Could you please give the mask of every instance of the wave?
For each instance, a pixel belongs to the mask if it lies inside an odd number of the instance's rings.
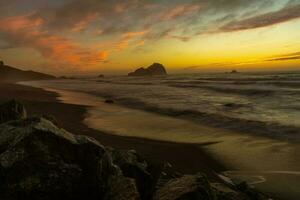
[[[258,89],[234,88],[215,86],[203,85],[199,85],[181,84],[170,84],[169,86],[173,87],[184,88],[196,88],[212,90],[216,92],[227,93],[251,96],[256,95],[264,96],[268,96],[274,94],[275,92],[276,91],[268,90]]]
[[[236,131],[247,134],[251,134],[282,140],[286,140],[292,142],[300,142],[300,127],[296,126],[288,125],[283,125],[278,123],[272,122],[267,122],[251,120],[226,116],[215,113],[209,113],[186,109],[182,110],[170,108],[164,108],[154,105],[143,102],[136,99],[126,98],[116,98],[117,102],[124,106],[135,109],[140,109],[146,111],[178,118],[214,127],[219,128]],[[105,98],[111,98],[111,95],[102,95],[101,96]],[[99,93],[95,94],[99,95]]]

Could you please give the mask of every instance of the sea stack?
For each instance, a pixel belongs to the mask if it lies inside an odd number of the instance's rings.
[[[144,67],[138,69],[133,72],[129,73],[128,76],[146,76],[163,75],[167,75],[166,69],[165,68],[162,64],[158,63],[153,63],[153,64],[146,68],[142,68]]]

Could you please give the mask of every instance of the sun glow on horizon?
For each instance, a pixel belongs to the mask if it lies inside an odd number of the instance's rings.
[[[300,68],[300,1],[281,1],[277,0],[269,1],[265,0],[248,2],[238,1],[229,5],[219,5],[218,1],[209,1],[203,0],[167,1],[163,3],[142,0],[132,1],[101,2],[93,0],[82,1],[82,0],[63,1],[59,3],[55,0],[44,4],[36,4],[32,1],[28,0],[26,8],[14,0],[6,8],[0,8],[0,51],[0,58],[11,65],[22,66],[29,69],[59,74],[91,74],[96,72],[119,73],[125,73],[136,67],[146,66],[154,62],[161,62],[172,72],[194,72],[200,70],[225,70],[233,67],[246,70],[296,70]],[[15,9],[13,15],[6,10],[10,7]]]

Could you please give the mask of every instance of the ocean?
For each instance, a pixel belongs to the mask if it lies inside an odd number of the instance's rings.
[[[59,93],[61,102],[87,105],[90,106],[84,122],[90,127],[104,131],[111,134],[177,142],[207,144],[203,147],[217,159],[222,161],[229,170],[223,173],[237,181],[246,181],[263,191],[284,199],[300,199],[300,193],[300,108],[300,73],[212,73],[208,74],[195,74],[143,77],[109,76],[102,78],[91,78],[66,80],[38,81],[21,83],[28,85],[39,87]],[[104,103],[104,99],[112,99],[115,103],[111,105]]]
[[[51,84],[55,85],[62,89],[72,90],[86,92],[107,98],[111,98],[120,104],[138,109],[179,117],[219,127],[247,132],[285,139],[292,140],[298,140],[300,137],[300,73],[245,73],[231,74],[219,73],[217,74],[172,75],[164,77],[139,77],[141,78],[123,76],[117,77],[108,77],[97,79],[75,80],[63,80],[51,81]]]

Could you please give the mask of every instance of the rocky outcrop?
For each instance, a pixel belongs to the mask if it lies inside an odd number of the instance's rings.
[[[202,200],[202,199],[209,200],[215,200],[216,198],[214,193],[213,192],[207,179],[204,175],[199,174],[197,175],[186,175],[179,178],[170,180],[166,185],[158,190],[153,200],[199,200],[197,199]]]
[[[153,172],[153,170],[149,169],[148,163],[140,155],[139,156],[135,150],[131,150],[126,152],[116,151],[118,150],[113,150],[111,154],[112,156],[113,162],[118,166],[119,166],[122,171],[124,176],[129,177],[134,179],[137,186],[138,190],[141,195],[141,199],[149,200],[152,199],[153,193],[154,193],[158,178],[157,173]]]
[[[252,200],[250,199],[263,200],[268,198],[250,188],[247,184],[231,185],[221,182],[211,182],[204,174],[190,175],[182,175],[173,170],[169,163],[159,166],[147,161],[134,150],[120,151],[102,145],[94,139],[86,136],[72,134],[59,128],[47,119],[38,117],[26,119],[25,108],[20,104],[13,101],[1,106],[7,108],[13,107],[18,109],[11,109],[11,117],[17,110],[20,114],[0,122],[0,200],[49,200],[54,199],[77,200],[81,199],[98,200],[208,200],[224,199],[229,200]],[[0,116],[4,116],[3,113],[9,113],[9,109],[0,110]],[[52,117],[47,117],[53,121]]]
[[[10,101],[1,105],[0,106],[0,124],[8,121],[21,119],[25,119],[27,116],[26,111],[23,105],[20,103],[14,100],[13,100],[11,101]]]
[[[245,183],[241,184],[242,186],[230,184],[223,182],[213,182],[209,181],[207,177],[203,174],[199,174],[195,175],[185,175],[178,178],[171,179],[162,187],[158,189],[154,197],[154,200],[265,200],[270,199],[262,194],[256,191],[251,188]]]
[[[119,168],[113,164],[112,160],[106,148],[94,139],[84,136],[76,136],[64,130],[58,128],[49,121],[42,118],[34,118],[4,123],[0,127],[0,199],[6,200],[23,199],[85,199],[87,196],[90,199],[104,199],[117,188],[119,195],[123,196],[135,194],[138,195],[138,193],[130,180],[125,178]]]
[[[165,68],[162,64],[158,63],[155,63],[150,66],[146,68],[140,68],[136,70],[135,71],[128,74],[128,76],[145,76],[162,75],[167,75],[166,69]]]

